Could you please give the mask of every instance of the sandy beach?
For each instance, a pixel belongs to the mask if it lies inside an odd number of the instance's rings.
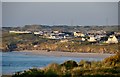
[[[63,57],[61,56],[68,57],[74,57],[87,58],[105,58],[116,54],[101,53],[85,53],[73,52],[69,52],[55,51],[49,51],[49,52],[45,50],[25,50],[23,51],[19,51],[22,52],[31,52],[33,54],[37,55],[50,56],[54,56]],[[27,54],[26,53],[26,55],[27,55]]]

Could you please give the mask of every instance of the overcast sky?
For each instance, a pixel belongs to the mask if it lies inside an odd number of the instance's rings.
[[[3,22],[2,25],[5,26],[22,26],[28,24],[39,24],[54,25],[58,24],[73,25],[106,25],[106,24],[110,25],[114,25],[118,24],[118,3],[116,2],[45,2],[47,3],[39,2],[3,2],[2,5],[2,13],[3,19],[2,17]]]
[[[2,2],[0,2],[0,28],[2,25]]]
[[[120,0],[0,0],[3,2],[116,2],[120,1]]]

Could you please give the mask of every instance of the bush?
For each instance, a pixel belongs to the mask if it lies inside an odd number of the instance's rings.
[[[59,64],[55,63],[51,63],[53,64],[50,64],[46,67],[43,69],[46,71],[51,69],[55,71],[59,70],[60,68]]]
[[[17,73],[11,77],[44,77],[44,71],[43,70],[31,69],[28,71],[24,71],[24,73]]]
[[[62,64],[61,65],[61,66],[65,66],[67,70],[68,69],[71,69],[78,66],[77,62],[70,60],[68,61],[67,61]]]
[[[72,69],[71,73],[73,77],[76,76],[81,76],[83,74],[82,69],[81,67],[76,67]]]
[[[104,59],[103,62],[105,64],[113,65],[114,66],[118,63],[120,63],[120,53],[115,54],[117,55],[111,56],[109,57]]]
[[[79,62],[79,66],[82,67],[88,68],[89,67],[90,69],[91,65],[91,62],[90,61],[86,61],[82,60]]]
[[[45,77],[58,77],[58,76],[57,72],[54,71],[50,69],[48,70],[44,73],[45,75]]]

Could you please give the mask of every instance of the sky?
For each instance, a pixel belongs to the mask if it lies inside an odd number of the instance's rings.
[[[76,25],[117,25],[118,23],[118,3],[116,2],[3,2],[2,5],[2,26],[23,26],[29,24],[36,24],[53,25],[71,25],[69,26]]]
[[[120,1],[120,0],[0,0],[3,2],[116,2]]]
[[[0,2],[0,28],[2,25],[2,2]]]

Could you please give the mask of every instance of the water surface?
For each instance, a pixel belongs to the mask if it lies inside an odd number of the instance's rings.
[[[46,56],[36,55],[29,52],[4,52],[6,53],[2,53],[2,73],[5,74],[12,74],[16,72],[25,70],[31,68],[35,67],[38,68],[44,67],[51,63],[60,63],[58,64],[62,63],[67,60],[73,60],[79,62],[81,61],[79,60],[90,60],[88,61],[96,60],[94,61],[98,60],[102,60],[104,58],[86,58],[72,57],[62,57],[64,56],[60,57],[50,56]]]

